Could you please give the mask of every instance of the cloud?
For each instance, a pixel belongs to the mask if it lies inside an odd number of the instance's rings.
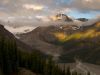
[[[39,17],[39,15],[44,16],[44,15],[47,16],[55,15],[59,13],[63,13],[68,14],[71,12],[77,11],[78,12],[82,13],[86,13],[90,14],[88,13],[93,13],[97,15],[96,11],[97,12],[100,12],[100,0],[41,0],[43,1],[39,0],[0,0],[0,12],[6,13],[0,16],[7,16],[5,17],[10,16],[16,16],[14,17],[21,16],[31,16],[30,18],[38,15]]]
[[[36,10],[43,10],[44,7],[40,5],[28,4],[24,4],[23,7],[29,10],[31,9]]]
[[[5,26],[5,28],[14,34],[22,33],[26,33],[31,31],[36,28],[32,26],[24,26],[15,28],[11,26]]]
[[[47,22],[51,21],[51,19],[47,16],[36,16],[36,18],[38,21]]]
[[[93,11],[91,12],[96,11],[100,11],[100,0],[72,0],[72,1],[69,5],[69,7],[77,10],[77,11],[84,12],[89,12]]]
[[[3,7],[5,9],[3,10],[0,9],[0,11],[2,11],[6,13],[11,16],[19,16],[23,15],[21,16],[25,15],[28,16],[26,15],[30,16],[28,15],[33,16],[38,14],[39,15],[45,15],[43,14],[48,15],[49,15],[57,13],[57,12],[67,10],[65,9],[67,8],[62,6],[66,4],[60,3],[62,1],[58,0],[41,0],[43,1],[39,0],[0,0],[0,7]]]

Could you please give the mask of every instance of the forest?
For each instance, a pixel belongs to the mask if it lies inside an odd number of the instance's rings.
[[[20,75],[17,73],[21,70],[20,69],[24,68],[30,70],[35,73],[37,74],[35,75],[83,75],[81,74],[80,74],[75,71],[76,72],[71,72],[71,70],[69,66],[66,70],[65,65],[62,70],[61,68],[60,68],[58,64],[53,61],[51,56],[46,57],[46,58],[38,52],[37,53],[34,49],[32,53],[24,52],[23,50],[19,50],[15,41],[15,39],[8,39],[3,36],[0,36],[0,75]],[[87,75],[90,75],[90,72],[88,72]]]

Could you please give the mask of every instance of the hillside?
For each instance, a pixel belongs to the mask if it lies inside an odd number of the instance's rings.
[[[32,31],[32,32],[21,35],[20,39],[27,44],[36,49],[41,50],[41,52],[43,52],[47,54],[51,54],[56,55],[58,52],[59,54],[59,52],[61,49],[61,47],[54,44],[57,40],[54,36],[53,34],[52,36],[52,32],[57,31],[62,31],[60,30],[62,29],[58,30],[59,29],[53,26],[49,26],[51,27],[39,27]]]
[[[82,30],[78,31],[75,33],[68,36],[65,36],[67,37],[63,40],[64,44],[63,43],[64,54],[63,52],[61,56],[61,60],[63,60],[67,59],[66,61],[68,60],[73,61],[73,59],[79,59],[83,61],[91,63],[100,64],[100,59],[99,61],[100,55],[100,49],[99,45],[100,45],[99,43],[100,39],[99,40],[100,34],[100,30],[99,32],[100,28],[100,24],[98,23],[97,23],[93,25],[88,27],[82,28]]]
[[[24,39],[23,42],[19,41],[18,39],[15,38],[15,36],[8,31],[2,25],[0,25],[0,41],[1,43],[0,43],[0,51],[1,55],[3,55],[3,57],[0,57],[1,60],[0,61],[1,64],[6,65],[6,67],[5,66],[3,66],[3,73],[7,74],[8,73],[10,74],[10,73],[13,73],[11,75],[15,74],[16,75],[17,74],[16,71],[18,69],[18,73],[19,75],[23,75],[25,74],[28,75],[28,74],[32,74],[33,75],[39,73],[39,74],[43,74],[46,73],[47,71],[52,71],[50,70],[50,64],[54,69],[53,69],[54,71],[52,73],[55,73],[55,71],[58,71],[56,72],[58,74],[59,73],[61,75],[63,74],[63,71],[57,65],[54,64],[54,62],[52,62],[51,58],[46,60],[44,59],[44,55],[42,55],[42,53],[51,55],[55,57],[56,62],[61,62],[61,64],[64,63],[65,64],[67,62],[71,63],[71,62],[74,62],[74,59],[78,59],[81,60],[82,62],[94,63],[94,64],[99,64],[99,46],[98,46],[99,44],[97,43],[98,42],[97,39],[94,41],[92,39],[94,39],[96,37],[96,38],[99,37],[99,31],[96,31],[96,29],[99,29],[99,22],[91,26],[88,26],[88,27],[83,27],[81,29],[78,29],[78,30],[73,30],[73,27],[76,27],[72,25],[72,26],[63,26],[61,25],[61,26],[47,26],[47,27],[39,27],[32,31],[32,32],[30,32],[30,34],[28,32],[27,35],[26,34],[20,35],[21,39],[22,39],[22,37],[26,37],[26,40]],[[84,68],[84,65],[86,69],[87,67],[90,68],[89,70],[88,69],[85,70],[90,72],[95,73],[98,75],[98,72],[99,72],[99,66],[98,67],[96,65],[91,65],[91,64],[83,64],[79,66],[80,68],[74,67],[76,72],[77,71],[78,73],[85,73],[84,71],[81,72],[82,69]],[[88,61],[85,59],[84,55],[86,55],[84,52],[84,51],[90,53],[90,56]],[[97,53],[92,55],[91,51],[93,51],[93,53],[95,52],[98,52],[98,54]],[[93,45],[91,46],[91,44],[89,43],[90,41],[93,41]],[[82,44],[83,46],[81,48],[80,43],[82,41],[83,44]],[[93,47],[96,51],[93,50],[90,50],[91,47]],[[76,47],[78,47],[80,50],[77,52],[77,48]],[[89,41],[89,42],[83,42],[84,40]],[[83,48],[85,47],[86,48],[86,50],[84,49],[84,51],[83,51]],[[95,49],[95,47],[98,47],[97,50]],[[94,42],[96,42],[96,45],[94,45]],[[87,44],[89,47],[85,47]],[[48,60],[48,64],[46,65],[47,61]],[[16,44],[14,44],[14,41],[16,42]],[[65,66],[66,68],[68,68],[68,66]],[[2,72],[2,67],[0,67]],[[10,64],[8,65],[7,64],[10,62]],[[48,66],[48,69],[46,69],[47,67],[46,66]],[[51,74],[49,72],[47,74]],[[88,58],[89,54],[87,55]],[[68,32],[68,31],[71,31],[71,32]],[[3,40],[4,40],[4,43],[3,43]],[[62,67],[65,67],[61,65]],[[43,69],[40,69],[40,68],[43,68]],[[47,70],[44,72],[44,70]],[[74,52],[75,54],[72,53]],[[33,35],[33,33],[35,34]],[[93,33],[95,33],[94,35]],[[3,39],[2,37],[4,37]],[[88,43],[90,44],[88,45]],[[73,50],[72,48],[74,48]],[[18,53],[17,55],[16,53]],[[79,53],[78,55],[77,53]],[[98,57],[97,59],[96,57]],[[1,61],[3,61],[2,63]],[[19,64],[18,66],[17,64]],[[27,42],[28,42],[28,45]],[[23,44],[26,43],[26,44]],[[73,46],[73,47],[70,47]],[[54,49],[54,52],[53,49]],[[76,54],[77,54],[77,57]],[[55,63],[58,64],[58,63]],[[56,74],[53,74],[56,75]],[[99,38],[98,39],[99,40]],[[94,60],[95,59],[95,61]]]
[[[65,74],[64,73],[63,70],[62,70],[52,61],[52,57],[51,56],[47,59],[44,54],[43,55],[40,51],[33,49],[29,46],[23,43],[14,37],[14,35],[12,34],[3,27],[5,26],[0,25],[0,75],[37,75],[35,74],[44,75],[57,75],[57,73],[61,75]],[[55,72],[56,70],[56,74]]]
[[[32,48],[31,47],[27,47],[29,46],[25,44],[19,40],[15,38],[15,37],[12,33],[5,29],[3,25],[0,25],[0,36],[5,36],[6,39],[12,39],[16,40],[16,42],[18,46],[19,49],[30,52],[31,50],[32,52]]]
[[[24,34],[22,34],[18,37],[20,37],[20,41],[21,40],[28,45],[29,45],[34,48],[40,50],[40,51],[45,53],[48,54],[52,55],[58,59],[59,57],[59,62],[74,62],[75,59],[79,59],[85,62],[93,63],[96,64],[100,64],[100,59],[99,61],[100,55],[100,46],[99,48],[100,42],[99,44],[100,38],[99,40],[100,32],[100,25],[99,21],[91,25],[87,26],[82,26],[79,28],[78,29],[77,25],[66,25],[54,26],[54,25],[42,27],[38,27],[31,32]]]

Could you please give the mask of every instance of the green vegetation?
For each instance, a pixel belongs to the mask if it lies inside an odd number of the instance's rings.
[[[8,74],[9,75],[9,74],[18,70],[18,61],[17,52],[17,48],[16,44],[14,40],[8,40],[4,38],[6,37],[1,37],[0,40],[0,67],[3,73]]]

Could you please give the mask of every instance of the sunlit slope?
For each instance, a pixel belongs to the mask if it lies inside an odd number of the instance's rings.
[[[100,32],[94,29],[91,29],[84,32],[79,32],[74,34],[68,35],[66,33],[62,32],[54,32],[54,36],[61,42],[65,42],[69,40],[76,39],[77,40],[78,39],[82,39],[91,38],[89,39],[100,36]]]
[[[56,31],[54,35],[55,35],[55,36],[58,40],[58,41],[62,43],[63,41],[62,47],[63,45],[63,52],[60,58],[60,62],[70,62],[68,61],[74,62],[75,59],[78,59],[84,62],[88,62],[96,64],[100,64],[100,23],[96,23],[95,25],[91,27],[83,28],[83,30],[80,30],[74,33],[70,34],[63,34],[64,38],[63,40],[62,38],[57,36],[58,33]]]
[[[61,42],[64,42],[66,39],[67,35],[63,32],[54,32],[54,36]]]
[[[79,39],[89,39],[90,38],[91,39],[97,37],[99,37],[100,35],[100,22],[99,22],[94,25],[96,26],[92,26],[94,27],[88,29],[84,31],[79,31],[75,33],[70,34],[70,35],[65,32],[53,32],[53,35],[59,40],[57,41],[64,42],[65,42],[69,40],[76,39],[76,40]],[[69,30],[69,32],[70,32],[70,31]]]

